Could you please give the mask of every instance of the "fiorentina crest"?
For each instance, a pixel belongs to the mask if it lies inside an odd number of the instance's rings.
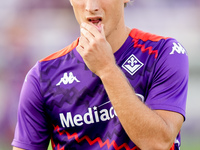
[[[143,63],[141,62],[132,54],[124,63],[122,66],[122,68],[123,68],[129,73],[132,75],[136,73],[143,65]]]

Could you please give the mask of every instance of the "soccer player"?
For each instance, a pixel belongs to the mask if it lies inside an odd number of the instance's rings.
[[[126,26],[124,22],[124,5],[131,0],[69,0],[72,6],[77,20],[80,25],[81,36],[69,46],[37,62],[35,66],[30,70],[25,79],[21,93],[18,114],[18,121],[16,127],[14,139],[12,143],[14,150],[24,149],[37,150],[46,150],[51,139],[52,146],[54,150],[106,150],[110,149],[115,150],[178,150],[180,146],[180,130],[185,118],[185,112],[188,82],[188,57],[184,48],[177,40],[148,33],[135,29],[131,29]]]

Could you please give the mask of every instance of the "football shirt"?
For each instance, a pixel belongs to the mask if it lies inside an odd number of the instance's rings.
[[[52,142],[53,149],[58,150],[95,150],[99,149],[106,150],[110,149],[117,150],[135,150],[139,148],[130,140],[120,123],[116,113],[109,99],[102,83],[98,76],[90,71],[79,54],[76,50],[78,39],[70,45],[62,50],[55,53],[42,60],[38,61],[34,67],[28,73],[24,82],[21,93],[18,114],[18,121],[16,127],[15,136],[12,145],[21,148],[35,150],[39,150],[47,149],[50,138]],[[188,83],[188,57],[186,52],[182,45],[173,38],[168,38],[144,32],[133,28],[127,39],[120,49],[115,53],[116,63],[122,70],[132,86],[140,100],[144,102],[148,107],[154,110],[164,110],[173,111],[182,114],[185,118],[185,112]],[[180,146],[180,132],[176,138],[172,149],[178,150]]]

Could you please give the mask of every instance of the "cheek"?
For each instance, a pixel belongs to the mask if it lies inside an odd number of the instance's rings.
[[[106,15],[109,16],[115,20],[117,20],[119,17],[120,19],[123,14],[123,9],[125,9],[121,6],[123,5],[117,4],[116,5],[110,6],[109,9],[106,9]]]
[[[85,4],[85,0],[70,0],[74,13],[76,18],[79,19],[77,17],[81,18],[78,16],[83,16],[84,12]]]
[[[76,19],[79,24],[81,23],[81,17],[79,12],[74,10],[74,12]]]
[[[77,20],[79,24],[84,20],[84,12],[82,8],[80,7],[73,7],[75,18],[76,16],[76,20]]]
[[[115,11],[115,13],[112,12],[114,11],[110,12],[111,13],[107,14],[108,20],[107,21],[113,26],[117,26],[122,17],[122,13],[119,11]]]

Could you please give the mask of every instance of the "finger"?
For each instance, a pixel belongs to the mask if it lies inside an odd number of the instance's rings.
[[[100,36],[100,30],[99,32],[98,27],[93,24],[82,23],[81,26],[83,28],[87,31],[94,37],[98,36],[99,34]]]
[[[85,47],[80,44],[78,44],[76,48],[77,52],[79,53],[82,58],[83,58],[86,52]]]
[[[106,38],[105,34],[104,25],[103,23],[101,26],[101,33],[104,38]]]
[[[83,49],[87,49],[90,42],[88,40],[84,35],[82,35],[79,40],[79,44],[82,48],[83,46]]]
[[[85,40],[87,40],[89,43],[91,40],[92,38],[93,40],[94,36],[95,35],[93,35],[88,31],[84,28],[81,28],[81,34],[83,38],[84,36]]]
[[[77,45],[76,49],[78,53],[82,56],[83,51],[84,53],[84,49],[81,45]]]
[[[84,36],[81,36],[79,39],[79,44],[77,44],[84,48],[89,42]]]

